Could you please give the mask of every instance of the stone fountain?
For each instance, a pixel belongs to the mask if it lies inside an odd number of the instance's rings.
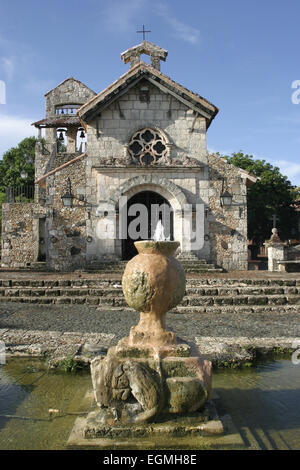
[[[109,349],[106,357],[95,357],[91,363],[91,371],[94,395],[98,407],[88,415],[80,429],[85,439],[99,441],[99,447],[103,446],[105,442],[112,447],[117,446],[125,439],[132,438],[159,440],[165,435],[174,438],[214,433],[223,433],[223,427],[208,403],[211,391],[211,362],[200,358],[193,345],[177,341],[174,332],[166,329],[165,314],[181,301],[185,293],[185,273],[179,261],[173,256],[180,242],[164,240],[163,227],[159,225],[156,231],[156,240],[150,240],[134,242],[139,254],[128,262],[122,278],[122,286],[125,298],[129,306],[140,312],[140,319],[138,324],[130,329],[129,336],[121,339],[117,345]]]

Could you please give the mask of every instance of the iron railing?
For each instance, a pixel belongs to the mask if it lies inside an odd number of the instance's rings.
[[[34,185],[24,185],[20,186],[16,186],[8,187],[5,190],[5,202],[8,203],[20,203],[33,202],[34,200],[34,192],[35,190]]]

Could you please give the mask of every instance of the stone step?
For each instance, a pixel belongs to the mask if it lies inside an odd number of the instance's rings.
[[[111,266],[118,267],[122,267],[124,268],[128,262],[129,261],[118,261],[114,262],[98,262],[90,265],[89,267],[93,269],[95,268],[96,269],[103,268]],[[180,263],[184,265],[189,264],[201,264],[205,265],[208,264],[207,260],[203,259],[198,259],[198,258],[194,256],[195,257],[179,258],[178,256],[178,261],[180,261]],[[212,266],[214,266],[213,263]]]
[[[217,267],[213,264],[209,263],[205,260],[200,260],[194,255],[182,258],[180,261],[186,272],[190,273],[207,272],[223,272],[223,269]],[[86,272],[113,273],[119,273],[124,271],[127,261],[121,261],[117,262],[100,262],[86,268]]]
[[[194,266],[184,266],[184,269],[186,273],[222,273],[224,269],[220,268],[217,268],[213,266],[205,265],[198,265]],[[117,268],[115,269],[108,267],[107,268],[91,270],[86,270],[86,272],[90,272],[91,273],[93,272],[101,274],[105,273],[106,274],[123,274],[124,270],[125,269]]]
[[[121,284],[116,284],[113,286],[91,286],[87,285],[79,286],[45,286],[41,287],[29,286],[24,286],[4,287],[0,288],[0,296],[31,296],[35,297],[46,296],[97,296],[102,298],[107,297],[123,297],[123,293]],[[201,299],[214,298],[227,298],[229,302],[235,298],[240,299],[246,297],[258,296],[261,297],[279,296],[283,297],[288,296],[297,296],[300,292],[300,286],[296,287],[285,286],[281,287],[273,286],[252,287],[246,286],[242,286],[222,287],[218,286],[212,287],[203,286],[201,287],[187,287],[186,292],[186,298],[197,298],[201,303]]]
[[[0,287],[0,298],[15,297],[32,297],[36,298],[43,297],[88,297],[111,298],[109,297],[123,298],[123,295],[120,280],[112,282],[102,280],[58,281],[34,281],[27,280],[25,281],[11,281],[9,287]],[[261,303],[265,302],[264,297],[278,297],[283,299],[276,301],[280,304],[291,303],[296,303],[300,293],[300,284],[297,279],[293,281],[294,286],[253,286],[244,286],[234,285],[225,287],[217,285],[208,286],[204,285],[196,287],[187,283],[185,302],[188,300],[195,305],[199,303],[209,302],[210,297],[219,298],[213,302],[230,303],[228,304],[247,303],[244,297],[251,297],[250,302],[254,302]]]
[[[281,287],[277,286],[264,286],[258,287],[244,286],[240,286],[222,287],[218,286],[212,287],[203,286],[201,287],[187,287],[186,294],[190,296],[201,296],[229,296],[252,295],[296,295],[300,293],[300,286],[296,287],[285,286]]]
[[[126,302],[120,291],[119,295],[93,295],[83,290],[74,289],[74,291],[70,290],[64,292],[49,290],[38,289],[32,292],[17,291],[12,288],[6,295],[0,297],[0,302],[10,302],[31,303],[50,304],[54,303],[61,304],[83,304],[98,305],[102,306],[106,309],[110,307],[117,307],[123,309],[127,308]],[[247,296],[242,295],[232,296],[185,296],[180,304],[175,310],[179,312],[181,308],[186,308],[192,313],[197,313],[200,307],[200,312],[204,309],[211,307],[220,308],[222,312],[224,307],[235,309],[239,307],[266,306],[268,311],[272,306],[277,310],[283,306],[294,306],[299,312],[300,306],[300,295],[280,295],[282,296],[274,295],[265,296],[261,295]]]
[[[208,314],[235,313],[239,314],[254,313],[278,313],[280,308],[280,313],[299,313],[300,305],[279,305],[271,304],[269,305],[216,305],[195,306],[193,305],[180,305],[168,313],[189,314]],[[99,297],[91,297],[87,298],[83,297],[44,297],[40,298],[26,297],[11,297],[5,298],[1,297],[0,302],[13,302],[37,304],[86,304],[97,307],[97,310],[102,311],[112,310],[117,311],[133,311],[121,301],[121,305],[113,299],[111,304],[107,303],[99,303]]]
[[[206,306],[184,306],[180,305],[171,311],[171,313],[190,314],[211,314],[234,313],[240,314],[259,313],[278,313],[279,311],[278,306],[272,305],[261,306],[259,305],[240,305],[228,306],[224,305]],[[284,305],[280,307],[280,313],[299,313],[300,307],[299,305]],[[104,310],[104,307],[98,307],[99,311],[100,309]]]
[[[300,296],[290,295],[292,296],[284,296],[268,295],[270,296],[258,295],[250,296],[238,295],[234,297],[228,296],[223,296],[219,295],[217,296],[187,296],[182,300],[181,305],[197,306],[214,305],[278,305],[278,306],[287,304],[292,305],[300,305]]]
[[[23,288],[35,287],[33,288],[43,287],[48,288],[63,287],[104,288],[121,288],[121,279],[119,278],[113,277],[109,279],[103,279],[99,278],[95,279],[86,278],[82,277],[78,279],[60,279],[56,280],[44,278],[44,280],[40,275],[39,280],[35,279],[10,279],[0,280],[0,288]],[[226,289],[237,288],[268,287],[271,289],[281,287],[300,287],[300,278],[288,279],[244,279],[210,278],[187,279],[187,290],[192,289],[219,288],[223,287]]]
[[[58,281],[53,281],[53,285],[46,282],[38,281],[39,284],[45,284],[36,286],[36,281],[31,282],[27,280],[25,287],[21,281],[21,286],[19,282],[13,282],[11,287],[0,287],[0,296],[12,295],[37,296],[49,295],[56,296],[66,295],[67,296],[88,296],[86,295],[106,297],[123,295],[122,287],[120,282],[113,284],[104,283],[104,285],[98,285],[92,279],[92,282],[85,282],[81,285],[73,285],[61,286]],[[300,293],[300,285],[296,286],[237,286],[235,285],[226,287],[220,286],[211,286],[191,287],[188,285],[186,289],[186,296],[191,297],[214,297],[218,296],[225,297],[248,296],[273,296],[296,295]]]

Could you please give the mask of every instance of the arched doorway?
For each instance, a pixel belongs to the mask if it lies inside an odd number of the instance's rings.
[[[153,191],[141,191],[134,195],[128,200],[127,205],[123,210],[127,210],[127,238],[122,241],[122,260],[129,260],[138,253],[133,242],[144,239],[153,239],[154,233],[158,219],[162,221],[164,228],[165,237],[171,240],[174,240],[174,231],[173,210],[168,200],[159,194]],[[141,204],[147,209],[146,226],[140,227],[138,221],[140,213],[135,213],[135,209],[138,206],[132,207],[136,204]],[[132,238],[130,229],[133,225],[141,235],[137,237]],[[129,208],[133,209],[134,214],[133,216]]]

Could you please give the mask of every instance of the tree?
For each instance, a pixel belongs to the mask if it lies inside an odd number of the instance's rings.
[[[5,187],[13,186],[32,185],[34,182],[34,171],[35,146],[37,139],[34,137],[29,137],[22,140],[17,147],[13,147],[4,153],[2,160],[0,162],[0,192],[5,192]],[[27,173],[27,177],[23,179],[21,175],[22,170]]]
[[[275,167],[263,160],[254,159],[252,155],[244,154],[240,151],[229,156],[224,157],[228,162],[260,178],[257,182],[248,188],[247,196],[248,210],[248,238],[253,240],[256,244],[262,244],[265,240],[270,238],[272,228],[274,224],[272,220],[273,216],[277,216],[277,227],[282,240],[294,238],[298,236],[297,224],[298,216],[296,211],[297,201],[300,197],[300,193],[299,189],[292,185],[286,176],[282,175],[278,167]]]
[[[5,202],[5,193],[7,187],[14,186],[33,185],[34,181],[35,167],[34,168],[35,152],[35,146],[37,139],[34,137],[29,137],[22,140],[17,147],[13,147],[4,153],[2,160],[0,162],[0,235],[1,237],[2,221],[2,203]],[[28,199],[23,196],[21,191],[17,199],[21,200],[28,201]],[[22,170],[27,173],[27,178],[22,178],[21,175]]]

